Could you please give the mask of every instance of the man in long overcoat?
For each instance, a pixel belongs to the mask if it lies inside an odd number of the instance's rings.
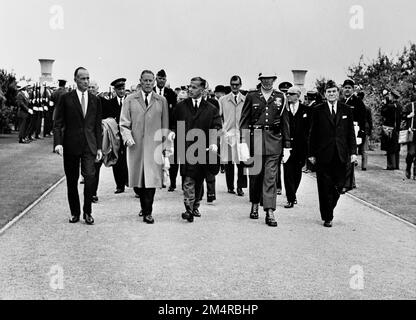
[[[127,162],[129,177],[129,186],[137,188],[139,195],[143,217],[143,221],[150,224],[155,223],[152,214],[152,209],[156,188],[162,188],[163,167],[162,155],[164,151],[164,141],[166,137],[169,124],[167,99],[153,92],[155,78],[154,73],[149,70],[144,70],[141,75],[140,81],[141,89],[136,93],[127,96],[122,106],[120,118],[120,129],[123,140],[127,147]]]

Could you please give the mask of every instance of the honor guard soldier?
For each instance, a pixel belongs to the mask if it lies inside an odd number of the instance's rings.
[[[250,219],[259,219],[258,210],[259,204],[263,206],[266,216],[265,220],[267,225],[275,228],[277,224],[274,214],[276,207],[277,188],[276,183],[276,179],[279,161],[283,151],[283,162],[287,161],[290,155],[290,133],[289,116],[286,107],[286,99],[283,93],[273,89],[273,85],[278,76],[272,73],[262,73],[259,77],[261,84],[260,89],[248,93],[242,110],[240,125],[243,142],[250,140],[250,152],[254,157],[254,165],[250,170],[250,179],[249,194],[251,205]],[[261,169],[256,168],[256,160],[261,161]],[[246,136],[249,131],[250,137]]]
[[[119,124],[122,105],[126,97],[125,90],[125,86],[126,78],[121,78],[114,80],[110,85],[113,86],[116,93],[116,96],[103,105],[102,119],[110,118],[114,118],[118,124]],[[125,190],[125,188],[128,184],[128,172],[126,158],[126,147],[123,141],[120,146],[118,158],[117,163],[113,167],[113,173],[116,184],[116,189],[115,194],[123,193]],[[120,138],[122,142],[122,139],[120,134]]]

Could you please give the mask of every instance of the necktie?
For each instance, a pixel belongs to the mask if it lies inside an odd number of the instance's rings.
[[[122,98],[120,98],[119,103],[120,107],[122,107]]]
[[[148,100],[148,93],[146,93],[145,96],[145,103],[146,107],[148,107],[148,103],[149,105]]]
[[[237,104],[238,104],[237,95],[234,96],[235,102]]]
[[[335,108],[335,104],[332,104],[332,116],[335,120],[336,115]]]
[[[162,95],[162,89],[160,87],[159,91],[160,90],[159,94]]]
[[[83,114],[85,118],[86,110],[86,106],[84,92],[82,94],[81,103]]]
[[[198,110],[198,102],[196,99],[195,102],[194,108],[195,112]]]

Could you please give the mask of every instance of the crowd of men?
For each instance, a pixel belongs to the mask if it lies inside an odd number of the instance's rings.
[[[140,215],[147,224],[155,223],[152,214],[155,189],[168,187],[168,192],[176,191],[178,172],[181,176],[185,210],[181,218],[190,222],[201,215],[199,208],[204,195],[204,180],[206,184],[208,204],[216,200],[216,175],[220,172],[225,174],[228,193],[243,197],[245,188],[249,188],[249,197],[251,204],[250,219],[259,219],[259,207],[263,207],[266,225],[277,227],[276,199],[282,190],[281,171],[283,163],[283,179],[287,201],[285,208],[293,208],[297,203],[297,192],[303,172],[316,171],[321,216],[325,227],[331,227],[336,205],[341,194],[355,188],[354,170],[358,164],[357,155],[361,155],[361,170],[367,170],[369,138],[372,132],[373,123],[371,111],[363,102],[363,95],[355,90],[355,82],[350,79],[345,80],[341,89],[333,80],[326,83],[324,97],[315,91],[308,91],[303,98],[301,89],[286,80],[274,88],[277,77],[274,73],[262,73],[258,75],[259,84],[255,90],[242,91],[242,78],[234,74],[227,86],[217,85],[211,94],[207,80],[200,77],[191,78],[189,85],[171,89],[167,84],[167,74],[163,69],[155,74],[149,70],[142,71],[138,87],[126,90],[126,78],[118,78],[112,82],[114,98],[101,93],[96,82],[90,81],[88,71],[80,66],[74,73],[76,89],[68,91],[63,80],[59,80],[59,88],[53,92],[49,88],[20,85],[17,98],[19,125],[19,143],[27,143],[40,137],[40,128],[43,116],[44,137],[54,134],[54,152],[63,155],[72,223],[79,222],[81,211],[77,185],[80,171],[84,179],[84,196],[83,217],[87,224],[94,224],[91,204],[98,201],[97,192],[101,165],[112,166],[115,184],[115,194],[123,193],[130,186],[140,200]],[[392,89],[384,92],[386,99],[382,112],[386,127],[394,127],[382,142],[382,149],[387,151],[387,170],[398,169],[398,138],[401,120],[406,119],[410,131],[416,131],[414,105],[401,108],[397,103],[398,93]],[[416,138],[408,142],[406,177],[410,178],[411,165],[415,162]],[[193,130],[200,130],[204,136],[192,135]],[[201,149],[194,146],[202,140],[205,147]],[[154,156],[160,152],[160,161]]]

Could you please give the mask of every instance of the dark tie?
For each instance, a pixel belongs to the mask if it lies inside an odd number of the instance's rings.
[[[335,119],[336,115],[335,108],[335,104],[332,104],[332,118]]]
[[[235,103],[238,104],[237,95],[234,96],[235,100]]]
[[[195,112],[198,110],[198,102],[196,99],[195,102],[194,108]]]
[[[146,107],[148,107],[148,103],[149,105],[148,100],[148,93],[146,93],[145,96],[145,103]]]
[[[120,98],[119,103],[121,109],[122,106],[122,98]]]
[[[160,87],[159,91],[160,89],[160,93],[158,94],[162,95],[162,89]]]

